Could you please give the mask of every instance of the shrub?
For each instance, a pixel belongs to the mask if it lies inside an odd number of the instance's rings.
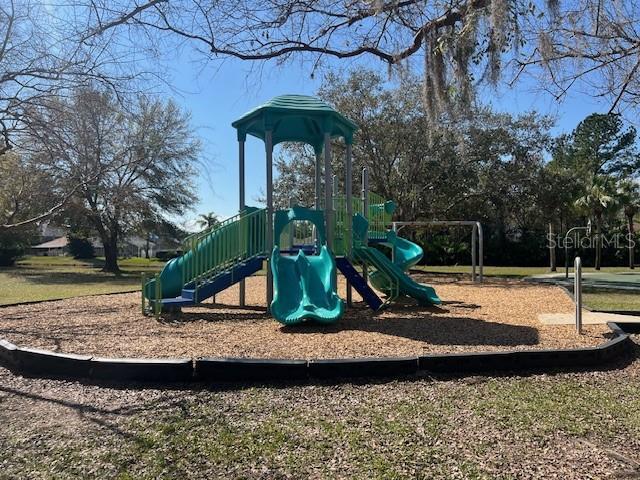
[[[16,260],[24,254],[29,245],[32,235],[32,231],[18,230],[11,229],[13,230],[0,231],[0,266],[10,266],[14,265]]]
[[[167,251],[160,251],[156,252],[156,258],[163,261],[167,261],[171,259],[175,258],[181,255],[183,253],[182,252],[170,250],[165,250]]]
[[[68,237],[68,245],[69,253],[76,259],[90,259],[95,257],[95,252],[92,244],[90,240],[83,236],[71,234]]]

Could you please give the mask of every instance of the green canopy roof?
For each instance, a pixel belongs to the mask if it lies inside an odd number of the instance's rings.
[[[273,145],[286,141],[303,142],[311,145],[318,151],[322,150],[325,133],[329,133],[332,137],[343,137],[346,143],[351,144],[353,140],[353,134],[357,128],[355,124],[324,102],[316,98],[303,95],[283,95],[274,98],[268,102],[250,111],[231,124],[238,130],[238,140],[245,140],[247,134],[265,140],[265,134],[266,130],[272,130]]]

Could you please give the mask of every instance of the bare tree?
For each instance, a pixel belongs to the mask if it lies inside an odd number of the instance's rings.
[[[149,218],[161,218],[165,215],[179,214],[192,207],[195,200],[192,177],[201,146],[191,128],[189,115],[183,112],[172,102],[162,102],[141,96],[130,110],[124,110],[108,92],[84,89],[79,91],[69,100],[58,100],[39,111],[39,122],[49,127],[46,134],[33,137],[33,142],[43,153],[39,157],[45,170],[61,184],[67,177],[79,180],[80,184],[68,207],[76,214],[86,218],[101,238],[105,251],[105,271],[117,272],[118,243],[126,233],[136,230],[142,221]]]
[[[91,44],[83,43],[83,38],[77,33],[85,23],[71,15],[71,10],[50,5],[34,0],[7,0],[0,3],[0,163],[7,161],[10,157],[1,155],[14,149],[19,154],[11,160],[12,171],[33,171],[33,165],[16,164],[16,158],[21,162],[28,161],[32,152],[28,152],[29,143],[24,139],[45,134],[51,126],[43,124],[31,113],[52,105],[51,100],[67,96],[75,89],[96,86],[109,89],[117,96],[123,98],[137,89],[133,81],[141,72],[132,71],[127,64],[128,55],[111,44],[109,35]],[[20,189],[10,205],[0,205],[0,230],[6,230],[37,222],[61,210],[82,185],[79,180],[74,183],[65,183],[65,189],[49,184],[47,190]]]
[[[28,113],[30,109],[39,107],[50,98],[64,96],[71,90],[98,84],[111,88],[119,95],[125,94],[132,85],[128,82],[136,77],[136,72],[127,71],[123,66],[127,60],[120,52],[104,46],[109,43],[109,38],[103,38],[101,42],[83,43],[81,37],[75,33],[79,29],[78,21],[53,11],[42,3],[30,0],[8,0],[0,4],[0,133],[2,137],[1,154],[17,145],[23,133],[28,133],[32,127]]]
[[[624,104],[636,105],[640,97],[637,73],[640,59],[640,5],[634,1],[578,0],[286,0],[220,0],[215,2],[200,0],[115,0],[84,0],[80,5],[93,26],[85,33],[88,39],[112,30],[138,27],[148,35],[154,47],[167,41],[168,33],[178,41],[191,44],[207,59],[231,57],[251,61],[273,60],[283,62],[296,58],[309,60],[313,72],[326,58],[349,59],[372,57],[391,67],[402,67],[415,57],[424,65],[424,97],[429,111],[436,113],[454,106],[466,106],[472,101],[474,88],[480,83],[496,84],[506,68],[512,84],[527,70],[539,75],[542,85],[559,98],[577,83],[583,83],[600,95],[610,97],[612,111]]]
[[[0,156],[0,223],[10,225],[13,229],[26,225],[19,219],[21,214],[28,216],[37,216],[42,212],[48,211],[55,202],[51,181],[42,171],[23,159],[16,152],[8,152]],[[36,191],[46,192],[34,199],[32,194]]]
[[[610,99],[609,114],[627,107],[636,108],[640,102],[640,27],[640,4],[636,1],[579,0],[563,1],[555,0],[556,5],[548,18],[528,18],[526,43],[533,46],[517,59],[518,75],[536,66],[542,85],[557,99],[563,98],[569,90],[580,85],[596,98],[602,97]]]

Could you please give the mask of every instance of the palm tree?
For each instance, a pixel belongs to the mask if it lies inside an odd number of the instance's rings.
[[[208,213],[198,215],[199,218],[196,223],[200,228],[207,229],[215,227],[221,223],[219,217],[213,211]]]
[[[601,267],[602,249],[601,227],[603,215],[607,209],[614,203],[614,197],[611,193],[612,191],[610,178],[599,176],[595,176],[590,187],[587,190],[586,194],[576,200],[575,205],[590,215],[593,215],[595,222],[596,257],[595,262],[595,269],[599,271]]]
[[[634,217],[640,210],[640,186],[634,180],[625,179],[620,182],[617,192],[618,200],[623,207],[623,211],[627,221],[627,227],[629,236],[628,239],[629,268],[634,269],[635,258],[634,257]]]

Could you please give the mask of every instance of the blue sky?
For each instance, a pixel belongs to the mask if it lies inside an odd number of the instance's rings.
[[[277,95],[293,93],[304,94],[315,94],[321,82],[321,76],[311,80],[309,71],[296,62],[282,67],[271,64],[263,65],[258,72],[256,65],[236,60],[230,60],[205,65],[182,54],[171,63],[168,82],[173,86],[165,92],[174,97],[179,104],[192,112],[193,123],[204,143],[203,159],[204,165],[197,180],[200,201],[193,212],[185,212],[184,218],[176,219],[190,229],[194,228],[194,218],[200,213],[212,211],[224,218],[236,214],[238,205],[238,175],[236,134],[230,123],[247,111]],[[597,103],[590,97],[577,90],[571,91],[568,97],[561,103],[556,102],[549,94],[533,91],[533,83],[525,80],[513,89],[492,90],[485,92],[483,101],[492,105],[496,110],[517,113],[534,109],[540,112],[554,115],[558,121],[553,133],[570,131],[587,115],[596,111],[606,111],[607,105]],[[265,184],[264,146],[258,139],[249,138],[246,147],[246,175],[247,204],[254,204]]]

